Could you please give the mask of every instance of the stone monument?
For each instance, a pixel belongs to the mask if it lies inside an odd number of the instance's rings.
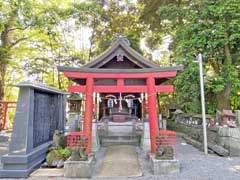
[[[2,161],[3,167],[0,171],[0,177],[8,177],[21,178],[26,177],[35,169],[45,160],[48,149],[52,143],[53,135],[55,130],[64,131],[65,117],[65,93],[55,88],[47,86],[40,84],[36,84],[28,82],[23,82],[17,85],[20,88],[13,128],[11,140],[9,146],[9,153],[2,157]]]

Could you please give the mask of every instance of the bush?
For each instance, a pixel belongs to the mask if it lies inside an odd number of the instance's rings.
[[[64,160],[64,161],[70,157],[71,153],[70,149],[66,148],[57,148],[59,149],[54,149],[50,150],[50,152],[48,154],[46,159],[47,161],[48,166],[53,166],[53,162],[56,160]]]

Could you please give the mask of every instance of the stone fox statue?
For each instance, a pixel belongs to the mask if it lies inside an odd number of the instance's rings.
[[[60,147],[63,148],[66,146],[66,139],[63,132],[59,131],[60,130],[56,130],[54,131],[53,140],[53,147],[58,148]]]
[[[88,158],[86,151],[86,148],[84,147],[73,147],[72,149],[72,153],[70,159],[73,161],[86,161]]]
[[[156,157],[154,158],[161,160],[172,160],[174,156],[174,152],[172,147],[170,146],[162,146],[158,145],[156,152]]]

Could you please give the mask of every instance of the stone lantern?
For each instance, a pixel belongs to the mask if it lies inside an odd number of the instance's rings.
[[[76,93],[71,93],[67,100],[68,102],[68,120],[66,126],[66,131],[68,132],[79,131],[81,130],[83,125],[82,125],[83,120],[81,116],[82,112],[82,103],[83,99],[81,95]]]
[[[69,96],[68,100],[69,112],[81,113],[79,112],[81,112],[82,104],[82,100],[83,100],[81,96],[79,94],[73,93]]]

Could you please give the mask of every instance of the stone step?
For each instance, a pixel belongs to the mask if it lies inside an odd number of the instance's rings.
[[[120,141],[105,139],[104,138],[101,142],[101,144],[104,148],[105,147],[116,145],[129,145],[138,146],[139,144],[139,142],[137,141],[128,140]]]
[[[101,138],[101,145],[104,147],[115,145],[130,145],[137,146],[139,145],[139,141],[138,137],[134,136],[119,136],[115,135],[117,136],[106,136]]]

